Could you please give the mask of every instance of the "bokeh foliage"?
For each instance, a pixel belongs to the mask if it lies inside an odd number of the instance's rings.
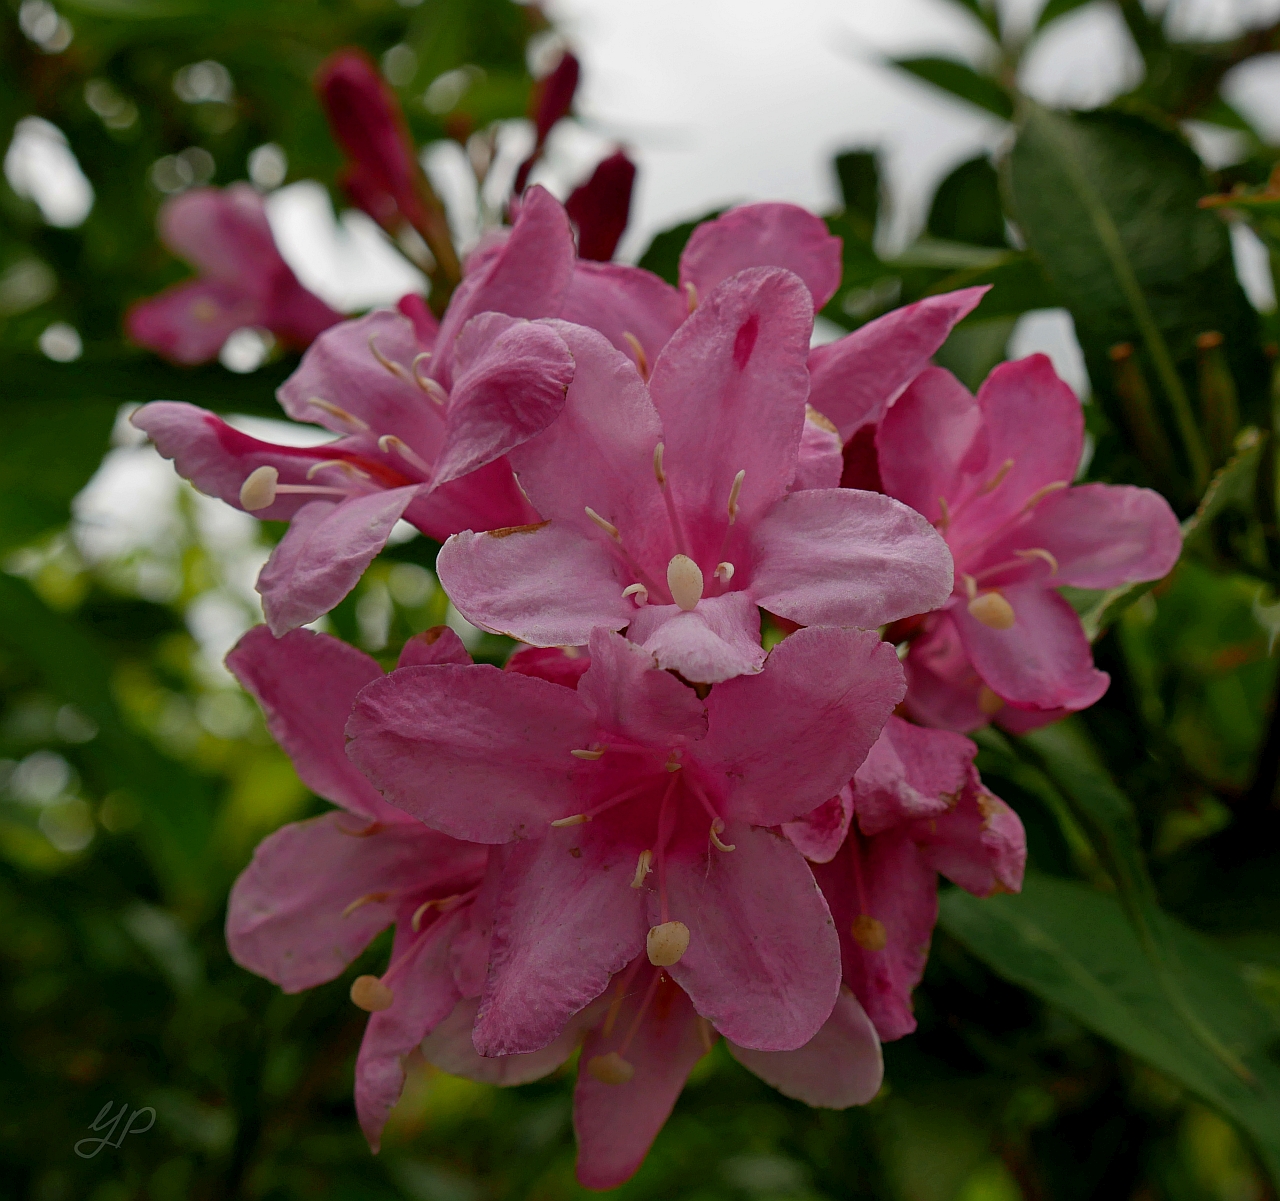
[[[901,68],[1013,125],[1010,152],[961,164],[936,187],[922,233],[904,251],[885,253],[883,209],[892,204],[871,151],[850,151],[834,163],[844,202],[828,219],[845,244],[845,280],[823,316],[851,329],[898,304],[977,282],[993,289],[938,356],[972,386],[1002,357],[1021,314],[1056,307],[1070,312],[1089,370],[1087,479],[1159,486],[1188,522],[1184,561],[1157,587],[1075,597],[1113,687],[1093,710],[1026,739],[981,735],[983,776],[1027,824],[1031,865],[1026,892],[983,901],[948,892],[912,1036],[886,1047],[887,1090],[872,1106],[835,1115],[787,1102],[718,1052],[701,1065],[627,1197],[1066,1201],[1100,1196],[1184,1201],[1273,1196],[1280,1170],[1280,723],[1273,644],[1280,622],[1274,421],[1275,314],[1255,312],[1238,284],[1224,218],[1196,202],[1224,193],[1220,211],[1272,235],[1265,183],[1279,154],[1219,94],[1227,70],[1280,44],[1280,30],[1265,29],[1220,46],[1175,43],[1136,0],[1117,4],[1146,63],[1136,91],[1095,114],[1047,111],[1017,91],[1017,66],[1037,36],[1080,4],[1050,0],[1031,36],[1008,31],[984,0],[956,0],[990,36],[983,65],[917,58]],[[339,1197],[436,1201],[575,1196],[568,1073],[516,1090],[493,1090],[416,1067],[376,1160],[358,1133],[349,1096],[362,1015],[346,999],[349,978],[384,961],[381,942],[335,984],[292,998],[230,963],[222,938],[223,899],[258,839],[283,822],[320,811],[235,685],[209,661],[210,631],[255,621],[249,582],[276,530],[233,518],[184,487],[172,489],[148,539],[103,547],[89,502],[70,508],[112,444],[109,471],[142,465],[117,416],[121,405],[158,398],[185,399],[227,413],[272,417],[286,356],[243,376],[216,366],[181,372],[122,344],[123,308],[184,274],[154,239],[159,180],[241,179],[255,147],[280,146],[291,178],[332,183],[339,162],[308,80],[328,50],[355,42],[383,59],[420,142],[467,137],[526,109],[529,39],[544,29],[535,10],[497,0],[68,0],[58,8],[13,4],[0,23],[0,136],[34,115],[61,129],[95,193],[83,224],[61,229],[0,181],[0,556],[0,965],[3,1011],[0,1171],[6,1195],[39,1199]],[[391,547],[329,620],[333,631],[390,661],[406,637],[449,616],[432,574],[434,548],[420,537]],[[105,1103],[156,1109],[156,1126],[86,1160],[73,1150]],[[1240,133],[1243,158],[1212,175],[1178,124],[1193,117]],[[51,322],[73,325],[85,345],[75,362],[55,362],[34,347]],[[643,262],[672,278],[689,224],[658,236]],[[501,661],[496,639],[476,653]]]

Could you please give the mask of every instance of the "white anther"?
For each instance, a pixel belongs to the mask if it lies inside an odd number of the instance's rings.
[[[701,570],[693,560],[684,554],[677,554],[670,560],[667,570],[667,582],[674,603],[684,611],[693,611],[702,598],[704,589],[704,579]]]
[[[591,820],[589,815],[580,813],[563,818],[555,820],[550,823],[553,828],[564,828],[584,824]]]
[[[574,757],[584,760],[593,761],[600,759],[605,753],[605,747],[598,747],[587,749],[575,749],[570,752]]]
[[[415,911],[411,919],[411,927],[414,933],[419,932],[421,922],[424,915],[436,902],[432,900],[428,900],[419,906]]]
[[[735,570],[734,564],[726,561],[717,565],[714,574],[721,582],[727,585],[732,580]]]
[[[305,477],[309,482],[319,471],[331,468],[336,468],[340,470],[350,478],[367,481],[371,478],[368,474],[348,461],[339,459],[332,459],[316,462],[308,470]]]
[[[653,464],[655,477],[659,485],[665,487],[666,483],[666,478],[663,465],[664,453],[664,444],[660,442],[655,445],[653,456]]]
[[[671,920],[652,927],[648,932],[646,940],[646,949],[649,960],[654,966],[670,966],[679,962],[689,947],[690,935],[688,927],[680,921]]]
[[[630,886],[634,889],[640,889],[644,884],[645,878],[652,870],[652,862],[653,854],[652,850],[647,849],[640,852],[635,873]]]
[[[394,995],[391,989],[376,976],[365,975],[357,977],[353,982],[350,991],[350,998],[355,1005],[368,1012],[378,1012],[390,1008],[394,1001]]]
[[[269,507],[275,502],[279,475],[278,470],[271,465],[264,465],[257,468],[246,477],[240,489],[239,500],[241,506],[245,511],[253,512]]]
[[[691,282],[687,282],[684,286],[687,300],[688,311],[691,315],[697,307],[698,303],[698,292],[696,286]]]
[[[738,512],[738,501],[745,473],[745,468],[737,473],[732,484],[727,507],[728,516],[730,525],[735,523]]]
[[[355,432],[365,432],[370,429],[369,424],[337,405],[318,397],[311,397],[307,402],[312,406],[318,408],[330,416],[343,423]]]
[[[380,352],[377,346],[375,335],[370,335],[368,339],[369,349],[377,361],[386,369],[398,378],[409,383],[409,375],[401,364],[390,359]]]
[[[1055,556],[1045,548],[1037,547],[1017,550],[1013,551],[1015,555],[1024,559],[1040,559],[1049,565],[1052,574],[1056,575],[1059,569],[1059,565]]]
[[[1010,602],[997,591],[992,591],[977,596],[968,602],[968,613],[982,624],[994,630],[1006,630],[1012,628],[1016,620],[1015,612]]]
[[[432,356],[432,352],[426,351],[416,355],[411,364],[411,369],[414,380],[422,390],[428,394],[435,403],[444,404],[448,398],[447,394],[437,381],[421,374],[419,370],[419,364],[425,360],[429,360]]]
[[[619,532],[617,527],[603,517],[590,507],[586,505],[585,512],[588,517],[614,540],[619,540]]]
[[[637,607],[644,607],[648,602],[648,591],[645,585],[639,583],[635,583],[627,587],[623,592],[623,598],[630,596],[635,597],[635,603]]]
[[[961,579],[965,588],[967,598],[971,601],[977,596],[977,586],[976,579],[971,575],[967,573],[961,573]]]
[[[384,453],[395,453],[424,474],[429,476],[431,472],[431,466],[402,440],[398,436],[391,434],[384,434],[378,438],[379,449]]]
[[[589,1059],[586,1066],[589,1073],[600,1082],[611,1085],[627,1084],[634,1076],[634,1066],[617,1052],[613,1051]]]
[[[710,840],[716,848],[723,852],[731,852],[736,850],[736,844],[726,844],[719,838],[719,834],[726,828],[723,819],[717,817],[713,821],[710,828]]]
[[[637,369],[643,381],[647,382],[649,375],[649,366],[646,354],[642,345],[639,340],[634,334],[624,331],[622,336],[631,348],[635,357]]]
[[[1010,458],[1005,460],[992,478],[980,488],[982,493],[989,493],[995,490],[1005,478],[1014,465],[1014,460]]]

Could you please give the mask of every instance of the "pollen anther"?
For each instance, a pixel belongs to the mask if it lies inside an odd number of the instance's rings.
[[[595,1078],[605,1084],[618,1085],[628,1083],[634,1076],[634,1066],[616,1051],[592,1057],[587,1062],[587,1070]]]
[[[684,554],[677,554],[670,560],[667,570],[667,582],[674,603],[684,611],[693,611],[702,598],[704,589],[704,579],[701,570],[693,560]]]
[[[554,828],[565,828],[587,823],[591,820],[590,814],[580,813],[554,820],[549,824]]]
[[[642,345],[637,337],[628,331],[624,331],[622,336],[631,348],[635,357],[637,370],[643,381],[647,382],[649,375],[649,366],[646,354]]]
[[[642,887],[648,873],[652,871],[652,864],[653,854],[652,850],[647,849],[640,852],[634,877],[631,883],[631,888],[638,889]]]
[[[713,845],[719,850],[723,852],[731,852],[736,850],[736,844],[726,844],[719,838],[719,834],[726,828],[723,819],[717,818],[713,820],[710,829],[710,839]]]
[[[982,624],[994,630],[1006,630],[1012,628],[1016,621],[1016,615],[1012,605],[997,590],[977,596],[970,600],[968,606],[968,613]]]
[[[654,472],[657,483],[665,488],[666,478],[663,466],[664,452],[664,445],[661,441],[654,446],[653,459]]]
[[[671,966],[680,961],[689,946],[690,936],[689,928],[682,922],[673,919],[652,927],[648,932],[646,940],[646,949],[649,960],[654,966]]]
[[[730,490],[727,508],[729,522],[730,526],[735,523],[739,508],[738,503],[742,485],[745,475],[745,469],[741,469],[736,475]]]
[[[401,364],[390,359],[378,349],[375,335],[370,335],[368,341],[369,349],[377,361],[386,369],[398,378],[408,382],[410,377]]]
[[[367,432],[370,428],[368,424],[339,406],[333,403],[318,397],[310,397],[308,403],[347,425],[352,429],[359,432]]]
[[[612,538],[615,540],[620,540],[619,529],[589,506],[584,506],[586,515],[598,526]]]
[[[630,596],[635,598],[635,603],[637,607],[642,607],[648,603],[648,590],[643,584],[635,583],[627,587],[622,594],[624,598]]]
[[[575,757],[582,760],[594,761],[600,759],[606,750],[603,746],[583,749],[573,749],[570,753]]]
[[[386,891],[375,891],[363,895],[350,903],[344,909],[341,916],[345,918],[366,904],[385,901],[391,894]]]
[[[378,1012],[390,1008],[394,1001],[394,995],[391,989],[377,977],[372,975],[358,976],[353,982],[350,991],[350,998],[356,1006],[368,1012]]]
[[[384,434],[378,438],[379,449],[384,453],[396,453],[428,477],[431,473],[431,466],[399,437],[392,434]]]
[[[714,572],[715,577],[723,583],[727,585],[732,579],[735,572],[734,564],[726,561],[718,564]]]
[[[687,300],[688,311],[691,315],[697,307],[699,301],[697,287],[691,282],[686,282],[684,286]]]
[[[864,949],[870,951],[883,951],[887,944],[887,933],[883,923],[867,914],[860,914],[852,923],[851,934],[855,941]]]
[[[247,511],[252,512],[270,507],[275,501],[279,474],[275,467],[263,464],[248,475],[241,486],[239,497],[241,507]]]
[[[1051,574],[1056,575],[1059,569],[1059,565],[1055,556],[1045,548],[1036,547],[1031,548],[1015,550],[1013,554],[1024,559],[1040,559],[1048,564],[1051,570]]]

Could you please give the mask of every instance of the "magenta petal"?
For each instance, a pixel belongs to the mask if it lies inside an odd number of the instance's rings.
[[[837,795],[793,821],[782,824],[781,830],[807,859],[816,863],[830,862],[843,845],[853,814],[852,790],[847,784]]]
[[[926,726],[962,732],[976,729],[987,724],[989,717],[978,706],[984,684],[960,641],[958,633],[949,613],[945,610],[930,619],[932,627],[912,641],[904,666],[908,688],[905,705],[912,719]]]
[[[590,655],[583,649],[571,646],[542,648],[529,646],[516,649],[507,661],[504,670],[537,677],[569,688],[576,689],[583,675],[591,665]]]
[[[590,824],[550,831],[545,838],[520,843],[511,853],[498,906],[491,945],[489,977],[473,1031],[476,1048],[482,1055],[522,1054],[544,1048],[559,1035],[570,1018],[602,993],[612,976],[643,950],[646,930],[644,893],[630,887],[630,862],[624,866],[607,835]]]
[[[804,625],[836,625],[869,628],[941,606],[953,590],[953,565],[946,543],[923,516],[906,505],[882,495],[850,489],[823,489],[790,493],[774,506],[752,532],[753,566],[749,588],[753,600],[768,611]]]
[[[1033,582],[1000,590],[1015,612],[1015,624],[1007,630],[994,630],[973,618],[962,604],[951,611],[963,645],[985,683],[1001,697],[1011,702],[1041,708],[1065,707],[1076,711],[1095,703],[1107,689],[1110,676],[1094,668],[1091,649],[1075,611],[1058,593]]]
[[[705,737],[708,714],[694,691],[666,671],[659,670],[651,653],[611,631],[596,629],[590,639],[591,666],[577,685],[578,696],[603,728],[634,742],[665,748]]]
[[[740,271],[751,267],[782,267],[801,277],[812,296],[814,310],[821,309],[839,287],[843,268],[841,239],[831,234],[822,219],[791,203],[757,203],[736,208],[695,228],[681,255],[679,276],[681,288],[693,283],[699,297],[705,297],[716,285]]]
[[[763,825],[776,825],[806,813],[840,791],[861,763],[904,692],[902,671],[893,648],[870,632],[813,628],[797,631],[772,650],[761,674],[717,684],[707,699],[711,731],[695,751],[699,762],[724,776],[724,817]]]
[[[484,313],[470,320],[455,343],[454,381],[447,412],[445,444],[434,467],[433,483],[436,487],[485,466],[551,425],[564,407],[566,393],[574,374],[574,360],[561,337],[547,324],[521,321],[496,313]]]
[[[710,851],[708,860],[693,863],[674,861],[667,866],[667,892],[671,919],[682,921],[690,930],[689,947],[681,959],[667,970],[693,1001],[695,1008],[727,1038],[742,1046],[764,1050],[792,1050],[810,1041],[831,1013],[840,989],[839,943],[829,910],[803,857],[783,836],[731,820],[721,837],[736,848],[730,852]],[[656,892],[648,892],[648,914],[651,925],[666,919]]]
[[[931,730],[912,725],[895,715],[889,718],[883,732],[854,776],[853,795],[860,831],[865,835],[876,835],[905,821],[937,818],[950,811],[969,780],[977,747],[965,737],[945,730]]]
[[[277,640],[264,625],[247,632],[226,657],[227,667],[263,709],[269,732],[290,758],[300,779],[316,794],[370,820],[402,816],[385,804],[370,784],[345,755],[343,731],[358,691],[384,674],[378,663],[343,640],[305,630],[292,630]]]
[[[932,297],[890,312],[838,340],[812,350],[808,363],[812,381],[809,403],[837,426],[844,442],[861,426],[880,421],[888,405],[929,363],[930,356],[943,344],[954,325],[975,308],[987,288],[971,288]]]
[[[372,559],[383,549],[393,527],[415,495],[417,485],[371,493],[332,504],[326,501],[313,501],[298,512],[285,535],[260,573],[255,587],[262,596],[264,616],[276,636],[321,617],[351,591]]]
[[[815,1107],[842,1109],[870,1102],[878,1093],[883,1077],[883,1063],[879,1040],[870,1020],[852,993],[843,986],[833,1011],[817,1034],[804,1047],[791,1051],[775,1052],[750,1050],[728,1043],[729,1052],[744,1066],[785,1095]]]
[[[636,609],[623,594],[622,568],[604,546],[557,522],[477,534],[467,530],[448,539],[436,559],[439,578],[458,609],[471,623],[538,646],[584,645],[594,627],[621,629],[629,623]]]
[[[1016,526],[1011,534],[985,551],[986,561],[999,562],[1029,547],[1047,548],[1058,563],[1051,582],[1091,589],[1107,589],[1131,582],[1159,579],[1170,571],[1180,555],[1182,539],[1178,520],[1166,500],[1154,491],[1135,487],[1089,484],[1059,491],[1044,498],[1025,522]]]
[[[361,691],[346,729],[348,755],[389,802],[436,829],[476,843],[497,843],[542,835],[549,822],[568,814],[575,774],[585,768],[569,751],[591,745],[599,732],[575,693],[554,684],[485,665],[401,668]]]
[[[130,340],[179,364],[192,365],[209,361],[218,355],[228,336],[237,328],[264,324],[265,311],[259,298],[232,283],[207,278],[182,282],[130,307],[125,318],[126,333]]]
[[[678,671],[685,679],[698,683],[717,683],[737,676],[758,673],[764,662],[764,652],[760,645],[758,609],[746,593],[737,591],[702,600],[693,611],[684,611],[675,605],[648,605],[634,611],[627,637],[643,646],[662,669]]]
[[[665,471],[689,535],[689,555],[701,563],[716,563],[726,525],[728,499],[738,472],[745,471],[738,500],[737,522],[746,530],[783,495],[794,476],[804,423],[809,381],[806,365],[812,322],[812,299],[799,278],[779,268],[756,268],[731,277],[702,298],[697,309],[674,334],[653,368],[649,389],[662,422],[665,450]]]
[[[507,459],[502,458],[433,490],[421,489],[405,512],[404,519],[429,537],[440,542],[461,531],[470,529],[489,530],[537,523],[538,517],[519,490]]]
[[[355,1102],[360,1125],[373,1152],[379,1149],[381,1133],[389,1112],[402,1095],[405,1074],[401,1057],[412,1051],[437,1024],[446,1019],[460,1000],[449,967],[450,937],[460,922],[460,915],[451,913],[420,935],[398,925],[391,959],[397,971],[391,986],[394,1000],[390,1008],[370,1014],[355,1066]]]
[[[478,1054],[473,1044],[473,1028],[480,998],[473,997],[459,1001],[447,1018],[436,1026],[420,1045],[426,1061],[446,1073],[483,1083],[506,1087],[528,1083],[546,1076],[564,1063],[578,1047],[583,1036],[578,1019],[571,1019],[560,1036],[540,1050],[524,1054],[486,1057]]]
[[[978,896],[987,896],[997,891],[1016,892],[1021,889],[1026,859],[1025,830],[1016,814],[1001,800],[986,790],[974,770],[971,774],[971,783],[949,812],[935,821],[916,824],[912,829],[925,861],[955,883]]]
[[[430,831],[417,829],[410,823],[361,837],[361,826],[348,815],[336,811],[311,820],[285,825],[259,844],[252,861],[232,886],[225,929],[230,953],[238,964],[273,981],[287,992],[298,992],[337,977],[396,915],[396,898],[368,901],[344,916],[347,907],[365,895],[429,883],[432,877],[429,859],[424,868],[423,853],[439,858],[437,845],[447,841]]]
[[[833,489],[839,487],[844,470],[843,447],[838,432],[823,419],[819,420],[810,411],[804,426],[795,475],[790,486],[791,491],[814,489]]]
[[[435,626],[411,636],[405,643],[397,662],[397,668],[450,664],[466,666],[472,663],[472,658],[457,633],[447,626]]]
[[[648,995],[654,972],[646,963],[636,974],[611,1021],[610,1033],[594,1030],[584,1043],[574,1097],[574,1125],[578,1143],[577,1179],[587,1189],[611,1189],[629,1179],[639,1167],[674,1106],[692,1068],[707,1051],[711,1035],[708,1029],[705,1041],[690,999],[670,979],[657,984],[648,1008],[640,1016],[643,999]],[[594,1057],[618,1052],[625,1035],[640,1019],[624,1057],[634,1068],[633,1078],[622,1084],[604,1083],[593,1076],[587,1066]]]
[[[157,223],[161,239],[167,247],[210,278],[243,285],[243,281],[259,281],[284,263],[275,244],[262,195],[248,183],[235,183],[226,188],[202,187],[180,193],[162,204]]]
[[[595,329],[604,335],[614,347],[632,359],[636,352],[625,336],[628,332],[638,340],[649,365],[653,364],[664,346],[689,313],[685,297],[676,289],[652,273],[626,264],[586,262],[580,260],[576,265],[566,300],[558,315],[565,321]]]

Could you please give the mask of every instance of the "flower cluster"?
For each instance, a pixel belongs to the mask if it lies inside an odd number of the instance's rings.
[[[822,221],[789,204],[745,205],[699,227],[682,254],[678,288],[638,268],[580,256],[566,208],[536,186],[523,193],[512,226],[481,243],[438,322],[418,298],[320,331],[278,395],[289,417],[329,428],[335,439],[307,450],[266,444],[187,404],[151,403],[133,420],[199,489],[289,528],[258,580],[268,625],[250,631],[227,659],[307,785],[339,808],[276,832],[261,845],[231,894],[226,933],[236,961],[294,992],[337,977],[388,924],[396,928],[387,970],[353,981],[351,1000],[371,1014],[355,1070],[358,1119],[375,1150],[414,1048],[439,1069],[498,1084],[519,1084],[557,1069],[581,1046],[574,1114],[583,1184],[611,1188],[636,1171],[698,1059],[723,1037],[730,1055],[783,1093],[818,1107],[867,1103],[881,1087],[880,1041],[906,1035],[937,912],[938,875],[980,896],[1020,888],[1026,846],[1018,817],[982,785],[966,732],[994,717],[1017,730],[1093,703],[1107,684],[1059,584],[1095,589],[1163,576],[1180,553],[1177,521],[1154,492],[1072,483],[1081,456],[1081,406],[1041,356],[997,368],[975,399],[928,359],[981,297],[981,289],[930,297],[811,350],[813,317],[840,285],[841,247]],[[411,638],[391,673],[347,643],[303,628],[348,593],[401,518],[439,542],[440,582],[471,623],[521,643],[504,668],[473,663],[458,636],[443,626]],[[406,217],[414,192],[377,184]]]

